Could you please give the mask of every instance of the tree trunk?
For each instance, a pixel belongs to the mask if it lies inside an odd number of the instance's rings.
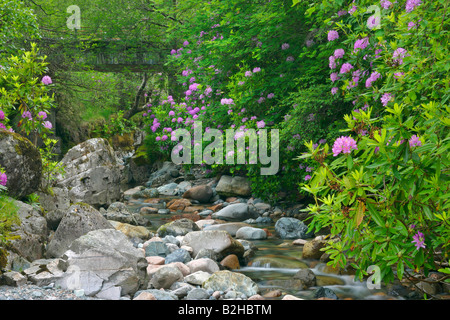
[[[124,117],[125,119],[129,119],[140,110],[140,102],[142,95],[143,92],[146,86],[148,80],[148,76],[146,72],[144,72],[143,79],[141,84],[138,90],[136,95],[134,104],[132,108],[127,112],[125,113]]]

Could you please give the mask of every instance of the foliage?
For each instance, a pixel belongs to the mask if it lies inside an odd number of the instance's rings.
[[[355,268],[359,277],[367,276],[367,269],[371,264],[380,267],[382,279],[386,282],[403,278],[411,272],[436,270],[449,259],[450,218],[449,191],[449,110],[449,61],[447,2],[439,1],[423,3],[410,9],[407,2],[384,4],[380,11],[379,28],[367,22],[374,18],[365,11],[373,1],[361,1],[343,8],[331,5],[327,8],[320,4],[313,7],[329,25],[330,29],[338,31],[339,39],[330,40],[328,45],[334,49],[343,49],[346,54],[335,59],[336,67],[330,63],[331,73],[339,72],[335,94],[343,95],[349,101],[354,101],[356,110],[345,116],[347,136],[335,141],[332,148],[327,144],[314,149],[313,142],[307,144],[309,151],[299,158],[315,159],[318,167],[309,183],[301,188],[314,196],[315,201],[307,210],[314,214],[310,229],[331,228],[332,238],[325,249],[332,259],[331,264],[344,267],[349,263]],[[351,11],[341,16],[335,13],[342,9]],[[353,66],[350,72],[345,72],[346,62]],[[356,143],[356,149],[350,148],[352,140]],[[333,9],[332,15],[326,13]],[[380,76],[373,76],[377,71]]]
[[[103,124],[99,129],[94,129],[94,133],[102,137],[109,138],[115,135],[122,135],[126,133],[129,133],[136,129],[135,123],[131,120],[124,118],[124,111],[120,109],[120,111],[110,117],[107,123]]]
[[[57,181],[57,176],[61,176],[65,174],[65,170],[64,166],[62,162],[57,160],[57,155],[54,151],[55,147],[59,140],[53,139],[48,138],[44,140],[44,147],[39,149],[41,155],[42,163],[42,172],[41,187],[42,191],[47,193],[51,193],[51,188],[54,181]]]
[[[47,76],[45,76],[46,68],[45,56],[39,56],[38,50],[34,42],[31,46],[31,51],[26,51],[16,56],[12,55],[5,60],[0,62],[3,67],[0,70],[0,105],[7,116],[18,115],[22,118],[17,125],[24,134],[31,136],[36,146],[38,136],[44,138],[51,132],[52,124],[46,119],[53,105],[53,96],[49,96],[49,87],[51,83],[51,79]]]

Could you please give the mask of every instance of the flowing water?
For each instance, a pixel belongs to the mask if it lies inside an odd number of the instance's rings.
[[[387,299],[386,288],[376,289],[369,289],[366,282],[355,281],[353,275],[349,274],[340,274],[334,269],[319,261],[306,260],[302,259],[302,246],[292,245],[292,240],[286,240],[277,238],[276,236],[269,236],[268,239],[260,240],[252,240],[258,249],[255,254],[249,261],[247,265],[233,271],[242,273],[246,275],[256,282],[263,293],[275,290],[279,290],[284,293],[293,295],[305,299],[312,299],[317,288],[322,287],[329,288],[341,299],[349,298],[354,299]],[[308,288],[304,290],[300,290],[297,282],[293,281],[293,277],[299,270],[304,268],[308,268],[312,270],[316,277],[316,286]],[[178,214],[171,213],[169,214],[158,214],[144,215],[150,220],[152,225],[149,229],[154,232],[162,225],[173,219],[174,215]],[[129,203],[129,208],[131,212],[139,212],[139,208],[150,205],[142,199],[134,200]],[[274,225],[265,225],[251,225],[255,227],[265,228],[274,235]],[[165,204],[162,203],[155,206],[161,208],[165,208]],[[180,197],[167,197],[167,203],[171,199]],[[202,205],[205,207],[211,206],[209,205]]]

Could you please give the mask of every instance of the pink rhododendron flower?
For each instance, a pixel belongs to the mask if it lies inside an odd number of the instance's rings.
[[[1,109],[0,111],[0,120],[4,120],[5,118],[5,114]]]
[[[390,100],[391,100],[392,96],[390,93],[386,93],[380,98],[382,99],[380,99],[384,107],[385,106],[386,106]]]
[[[330,78],[333,83],[338,80],[340,79],[337,72],[332,73],[330,74]]]
[[[338,156],[341,152],[345,154],[350,154],[352,150],[357,150],[357,146],[356,142],[353,138],[344,136],[339,137],[341,138],[336,139],[332,148],[333,154],[333,156]]]
[[[409,140],[409,144],[411,148],[418,146],[420,147],[422,144],[422,143],[417,135],[413,135]]]
[[[344,63],[341,68],[340,71],[341,75],[342,74],[349,72],[352,68],[353,70],[353,66],[349,63]]]
[[[369,42],[369,41],[368,37],[364,37],[366,38],[356,40],[355,44],[354,45],[354,52],[358,52],[360,48],[361,50],[365,49],[368,46]]]
[[[49,121],[45,121],[44,123],[43,121],[43,126],[48,129],[52,129],[52,123]]]
[[[5,173],[1,173],[0,171],[0,185],[6,186],[7,180],[7,175]]]
[[[417,6],[421,5],[422,1],[420,0],[407,0],[406,3],[405,8],[406,12],[410,12],[414,10]]]
[[[287,43],[283,43],[281,47],[283,51],[284,50],[285,50],[289,48],[291,46]]]
[[[381,0],[380,3],[384,10],[385,9],[389,9],[392,5],[392,3],[390,1],[386,0]]]
[[[417,251],[418,250],[421,248],[426,248],[425,244],[424,240],[425,241],[423,233],[419,232],[413,236],[413,240],[412,242],[416,247]]]
[[[332,41],[338,39],[339,37],[339,35],[337,31],[336,30],[332,30],[328,32],[328,41]]]
[[[337,87],[333,87],[331,90],[331,92],[333,95],[337,93],[338,89]]]
[[[344,56],[345,52],[343,49],[336,49],[334,53],[334,57],[337,58],[342,58]]]
[[[407,54],[407,50],[403,48],[399,48],[395,50],[393,54],[393,60],[399,63],[400,65],[403,64],[403,58],[405,58]]]
[[[258,121],[257,124],[257,128],[264,128],[265,127],[265,123],[264,120],[260,120],[262,121]]]
[[[43,77],[41,81],[44,85],[47,85],[52,83],[52,78],[51,80],[50,76],[47,75]]]

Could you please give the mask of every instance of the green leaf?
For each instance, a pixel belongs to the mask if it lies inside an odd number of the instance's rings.
[[[402,260],[400,260],[397,265],[397,276],[399,280],[402,280],[404,272],[404,264]]]

